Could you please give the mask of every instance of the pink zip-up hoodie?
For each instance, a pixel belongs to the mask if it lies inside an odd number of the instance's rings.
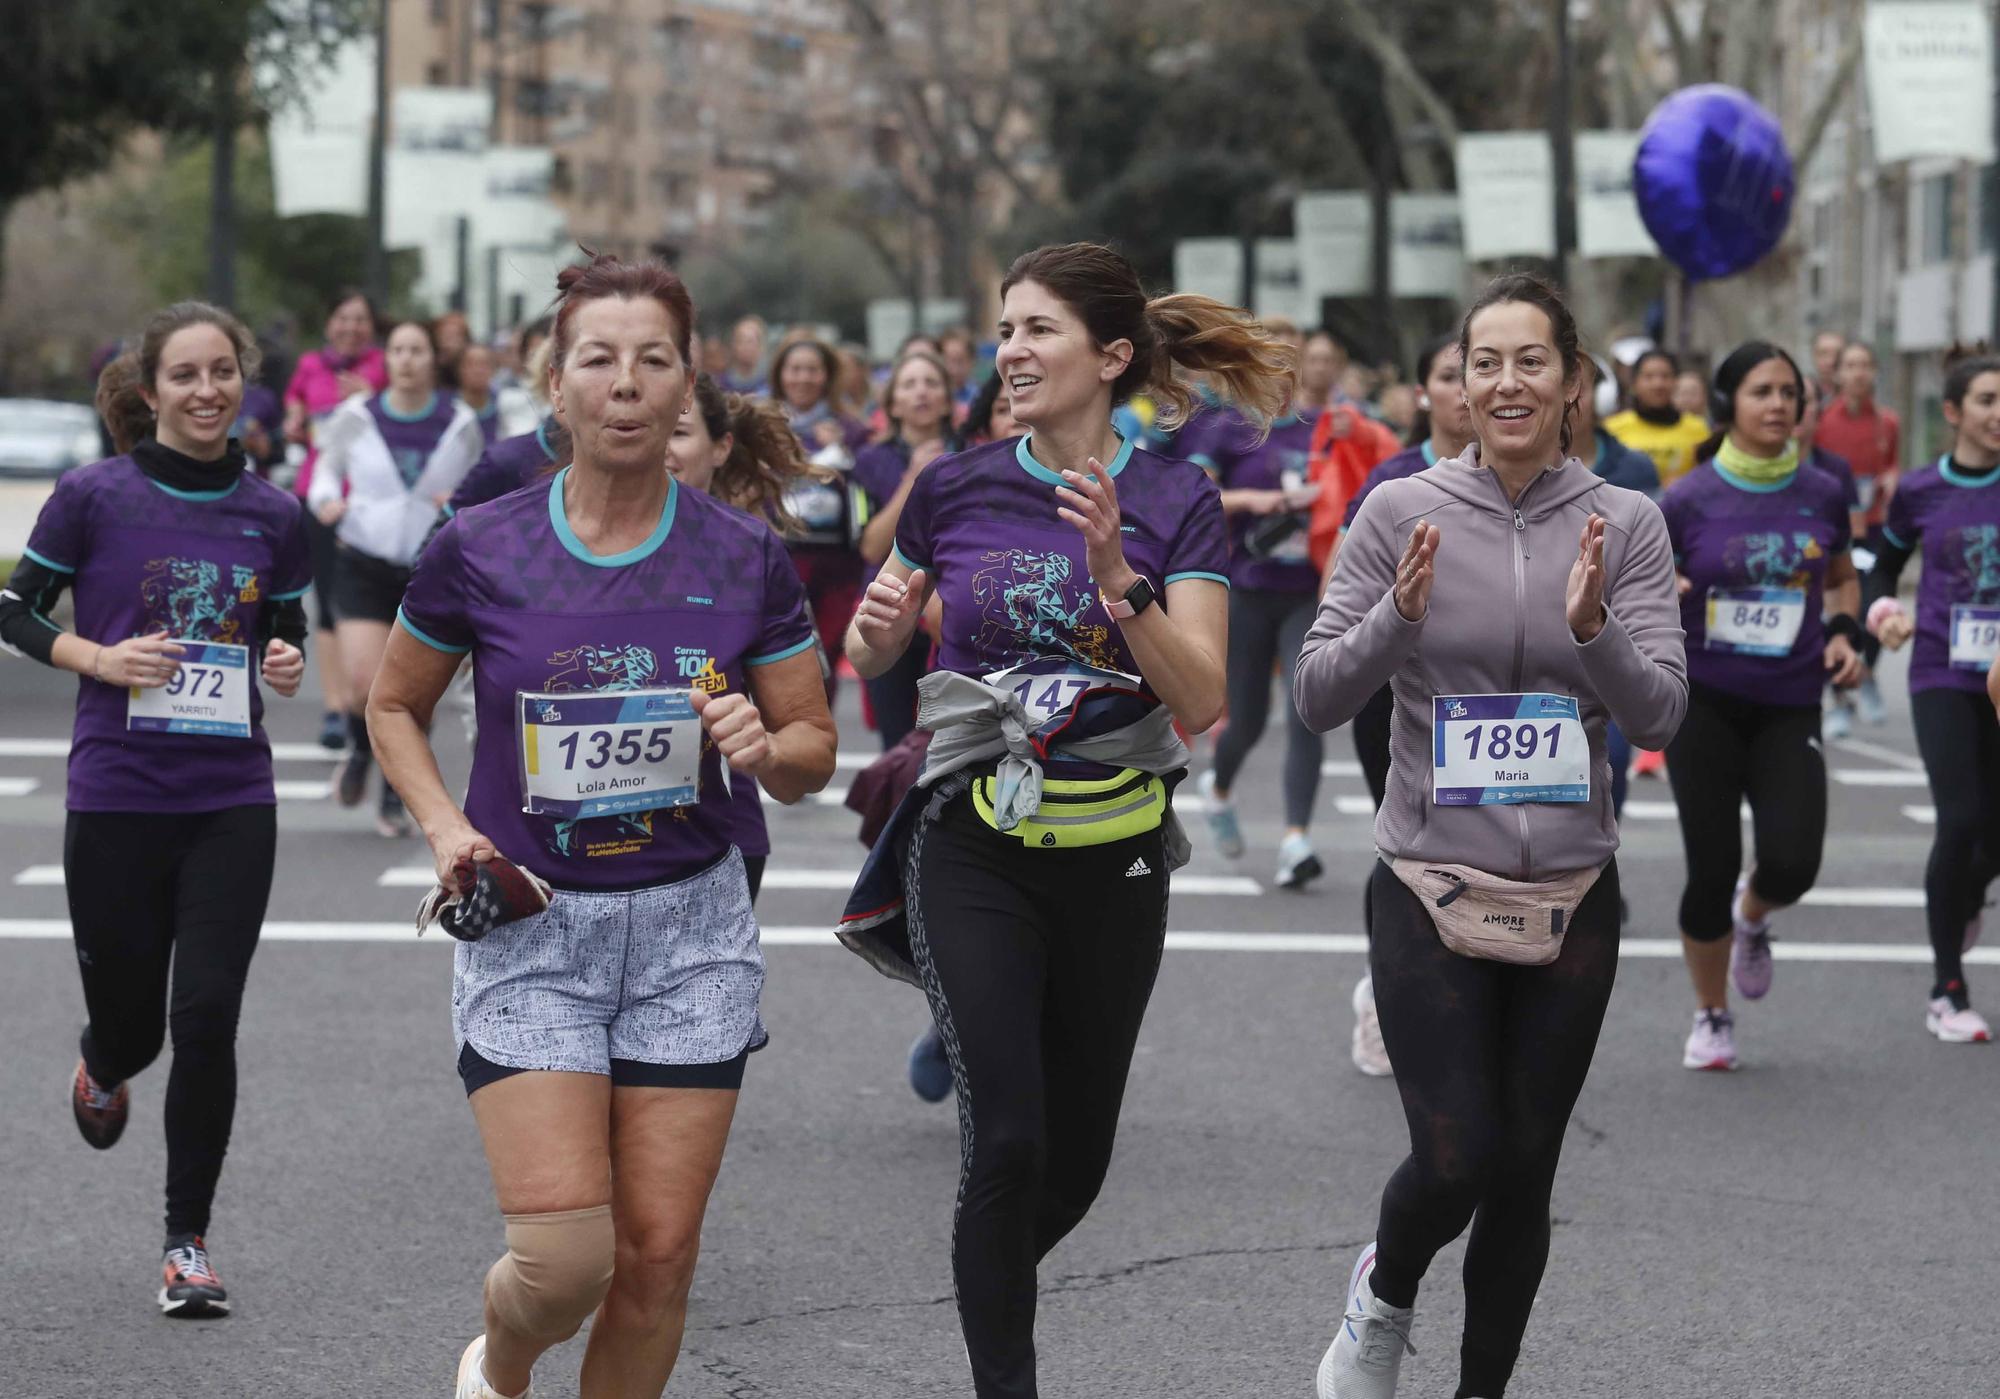
[[[1659,507],[1637,491],[1610,485],[1574,457],[1540,474],[1510,503],[1496,475],[1479,464],[1477,445],[1412,477],[1384,483],[1368,495],[1342,545],[1332,579],[1296,663],[1294,695],[1299,714],[1312,729],[1323,732],[1349,720],[1384,683],[1392,687],[1391,768],[1374,840],[1382,855],[1463,864],[1506,878],[1537,881],[1607,862],[1619,847],[1603,736],[1608,718],[1639,748],[1662,749],[1680,725],[1687,703],[1686,664],[1671,545]],[[1438,806],[1433,803],[1432,701],[1435,696],[1546,692],[1576,697],[1592,755],[1588,802]],[[1591,514],[1606,519],[1606,624],[1587,645],[1576,640],[1565,617],[1566,586]],[[1401,617],[1392,594],[1395,572],[1419,519],[1440,531],[1427,614],[1415,623]]]

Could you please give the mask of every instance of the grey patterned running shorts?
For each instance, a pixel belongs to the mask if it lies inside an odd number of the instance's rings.
[[[718,1065],[761,1047],[767,1038],[758,1013],[765,968],[741,857],[735,850],[706,871],[676,883],[620,893],[559,890],[547,911],[497,928],[480,942],[456,944],[452,1014],[457,1045],[502,1068],[611,1074],[613,1060],[656,1065]]]

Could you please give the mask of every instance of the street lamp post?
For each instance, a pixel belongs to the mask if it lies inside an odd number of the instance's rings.
[[[1551,0],[1554,12],[1556,67],[1550,114],[1550,131],[1553,159],[1555,250],[1555,272],[1558,285],[1568,286],[1571,258],[1576,246],[1574,147],[1572,128],[1572,105],[1574,54],[1571,32],[1570,0]]]

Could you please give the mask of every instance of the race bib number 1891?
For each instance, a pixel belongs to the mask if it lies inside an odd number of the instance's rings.
[[[1985,606],[1970,604],[1954,604],[1951,609],[1951,628],[1949,662],[1952,667],[1985,672],[2000,654],[2000,606]]]
[[[128,700],[128,731],[176,733],[247,739],[251,736],[249,647],[177,639],[176,644],[182,648],[177,671],[164,687],[131,688]]]
[[[686,689],[646,689],[615,692],[517,693],[517,728],[525,812],[566,820],[575,820],[697,803],[702,733]]]
[[[1538,693],[1433,697],[1434,804],[1444,806],[1582,802],[1590,800],[1590,755],[1575,697]]]

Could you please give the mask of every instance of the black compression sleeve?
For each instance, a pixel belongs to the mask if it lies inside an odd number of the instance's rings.
[[[13,654],[22,655],[47,665],[53,665],[52,653],[55,639],[64,633],[48,616],[72,576],[45,566],[25,556],[17,566],[5,590],[0,592],[0,646]]]
[[[281,640],[303,651],[309,628],[302,598],[294,598],[265,604],[260,611],[258,621],[259,652],[273,639]]]
[[[1903,569],[1913,556],[1913,549],[1893,542],[1884,538],[1875,553],[1875,564],[1864,577],[1861,614],[1864,619],[1872,603],[1878,598],[1895,596]]]

